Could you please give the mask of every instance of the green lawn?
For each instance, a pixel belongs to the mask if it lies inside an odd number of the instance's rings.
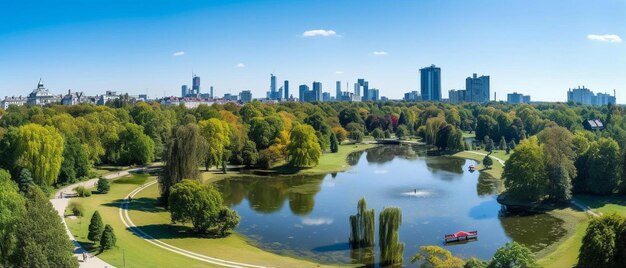
[[[104,195],[96,194],[90,197],[73,199],[85,208],[85,217],[75,219],[65,218],[72,233],[82,245],[107,262],[118,267],[126,266],[131,267],[208,267],[210,264],[177,254],[155,246],[136,236],[126,229],[119,217],[119,201],[146,181],[154,180],[154,177],[148,177],[144,175],[135,175],[113,182],[109,193]],[[141,227],[143,231],[165,242],[187,250],[210,256],[228,260],[275,267],[318,267],[316,263],[278,255],[264,251],[248,243],[244,237],[234,234],[226,238],[213,239],[209,238],[199,238],[191,236],[186,232],[186,227],[170,225],[169,213],[160,207],[155,206],[155,202],[158,195],[158,188],[156,183],[135,196],[131,204],[129,214],[135,224]],[[100,254],[86,238],[90,218],[96,208],[100,212],[105,224],[111,224],[117,237],[117,247]]]
[[[503,168],[502,164],[495,160],[493,160],[493,164],[490,169],[485,169],[485,168],[482,164],[482,160],[483,160],[485,156],[484,155],[474,154],[466,151],[463,151],[453,154],[453,156],[477,161],[480,163],[475,167],[482,172],[486,173],[496,179],[501,179]],[[481,152],[482,154],[481,150],[476,152]]]

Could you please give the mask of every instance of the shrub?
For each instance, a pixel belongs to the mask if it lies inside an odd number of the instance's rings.
[[[78,203],[74,202],[70,202],[68,206],[68,207],[72,212],[73,215],[79,217],[85,216],[84,215],[84,209],[82,205]]]
[[[76,187],[72,189],[76,192],[79,197],[87,197],[91,196],[91,191],[86,188],[83,186],[76,186]]]
[[[110,186],[109,181],[103,178],[99,178],[97,185],[97,189],[99,193],[104,194],[108,193],[109,189],[110,191]]]

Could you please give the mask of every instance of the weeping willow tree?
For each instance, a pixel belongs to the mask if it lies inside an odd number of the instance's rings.
[[[380,214],[379,219],[379,236],[380,258],[380,266],[387,266],[397,264],[401,264],[403,260],[404,244],[399,242],[399,227],[402,222],[402,214],[400,209],[396,207],[385,208]]]
[[[365,198],[361,198],[358,203],[358,213],[355,215],[351,215],[349,219],[351,228],[350,240],[349,241],[352,248],[371,247],[374,245],[375,226],[375,214],[374,209],[367,210],[367,207]]]

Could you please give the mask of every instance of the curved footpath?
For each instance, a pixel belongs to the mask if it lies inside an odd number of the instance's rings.
[[[134,224],[129,216],[128,212],[129,200],[144,189],[155,184],[158,181],[152,181],[137,188],[128,194],[119,209],[119,216],[125,226],[136,235],[151,244],[169,251],[191,258],[211,264],[226,267],[262,268],[262,266],[229,261],[196,253],[173,246],[157,239],[144,232]]]
[[[98,178],[88,180],[65,186],[56,192],[54,198],[50,200],[53,206],[58,213],[66,230],[68,236],[74,245],[74,255],[79,261],[80,267],[91,268],[115,267],[105,262],[96,256],[89,255],[89,253],[79,244],[70,231],[65,221],[65,210],[69,203],[70,198],[74,197],[76,194],[73,189],[78,186],[83,186],[86,188],[91,188],[96,186]],[[131,174],[129,173],[131,172],[140,170],[144,168],[134,168],[115,172],[101,177],[110,180]],[[83,261],[83,253],[87,253],[89,256],[86,261]]]

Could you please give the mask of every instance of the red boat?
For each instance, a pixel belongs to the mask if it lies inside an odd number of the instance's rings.
[[[477,239],[478,233],[477,231],[472,231],[468,232],[464,231],[460,231],[453,234],[447,234],[443,237],[446,243],[451,242],[461,241],[464,240]]]

